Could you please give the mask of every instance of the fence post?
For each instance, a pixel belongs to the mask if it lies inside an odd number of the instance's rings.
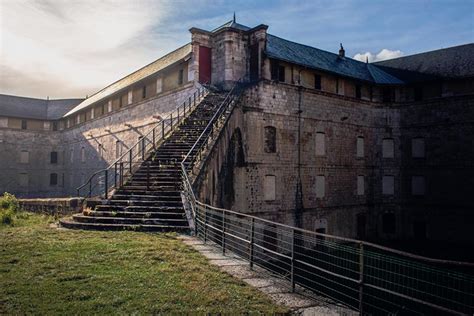
[[[196,92],[194,92],[193,97],[194,108],[196,105]]]
[[[254,247],[254,237],[255,225],[255,221],[253,217],[251,220],[251,226],[250,243],[250,255],[249,253],[250,268],[252,271],[253,267]]]
[[[222,213],[222,252],[224,256],[225,254],[225,210],[223,210]]]
[[[295,287],[294,272],[295,254],[295,230],[296,229],[292,228],[292,232],[291,237],[292,235],[291,252],[291,282],[292,292],[295,292]]]
[[[105,199],[108,199],[108,169],[105,169],[104,174],[105,172],[104,187],[104,195]]]
[[[132,147],[129,152],[129,171],[131,175],[132,172],[132,155],[133,147]]]
[[[164,136],[165,124],[164,120],[162,120],[162,140],[164,140]]]
[[[359,251],[359,314],[363,316],[363,296],[364,276],[364,249],[363,244],[361,241],[359,244],[360,253]]]
[[[184,116],[186,116],[186,102],[184,102],[183,105],[184,112]]]
[[[170,125],[170,129],[174,128],[173,127],[173,115],[171,112],[170,117],[170,121],[171,121]]]
[[[189,109],[193,108],[191,106],[191,98],[190,96],[188,100],[189,102]]]
[[[145,156],[145,137],[142,137],[141,142],[142,143],[141,146],[141,151],[142,161],[144,160]]]
[[[179,124],[180,119],[179,106],[177,109],[177,123]]]
[[[154,151],[156,149],[155,144],[155,128],[153,128],[152,131],[152,143]]]
[[[208,242],[207,241],[207,234],[208,216],[206,206],[204,206],[204,243]]]

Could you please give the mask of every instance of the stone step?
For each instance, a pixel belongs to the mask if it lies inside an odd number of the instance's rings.
[[[115,211],[91,211],[86,215],[93,217],[108,217],[131,218],[166,218],[185,219],[187,215],[183,212],[145,212]]]
[[[178,219],[172,218],[144,218],[122,217],[96,217],[88,216],[81,214],[73,214],[73,220],[77,222],[84,223],[92,223],[115,224],[121,224],[144,225],[170,225],[183,226],[187,225],[187,219],[185,218]]]
[[[103,205],[117,205],[124,206],[122,205],[133,206],[174,206],[182,206],[182,201],[180,200],[165,200],[161,199],[157,200],[147,200],[127,199],[111,199],[105,204],[100,204]]]
[[[60,226],[71,229],[94,230],[108,230],[121,231],[126,230],[135,231],[158,232],[167,232],[172,231],[176,232],[189,233],[189,226],[187,225],[175,226],[177,225],[143,225],[121,224],[90,223],[85,223],[73,221],[71,218],[65,218],[60,220]]]
[[[112,200],[116,199],[117,200],[126,200],[133,199],[131,200],[139,199],[142,201],[151,201],[156,202],[157,199],[164,202],[168,201],[170,202],[177,201],[181,201],[181,195],[170,196],[156,195],[134,194],[114,194],[112,198]]]

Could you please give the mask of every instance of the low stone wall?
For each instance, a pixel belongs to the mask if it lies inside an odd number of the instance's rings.
[[[18,201],[21,209],[31,212],[40,213],[45,213],[51,215],[66,215],[74,213],[78,213],[82,211],[82,207],[84,199],[82,198],[44,198],[42,199],[19,199]]]

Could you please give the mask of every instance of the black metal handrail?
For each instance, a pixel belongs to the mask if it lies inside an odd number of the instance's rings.
[[[234,87],[228,94],[196,142],[181,163],[185,207],[191,210],[195,235],[222,248],[223,255],[227,250],[248,261],[251,269],[255,264],[288,282],[293,291],[303,288],[319,295],[328,297],[362,314],[395,314],[399,313],[437,315],[442,314],[465,315],[474,313],[474,264],[470,263],[429,258],[386,247],[368,242],[311,231],[233,211],[214,207],[198,201],[194,192],[191,177],[194,168],[204,167],[202,163],[196,164],[196,159],[201,159],[202,152],[208,149],[209,142],[216,139],[211,133],[214,129],[225,126],[224,116],[227,120],[237,94]]]
[[[144,162],[152,149],[154,150],[192,111],[197,106],[198,102],[204,98],[208,91],[205,86],[200,86],[193,92],[183,104],[179,106],[171,113],[157,122],[155,126],[135,143],[124,153],[106,168],[97,171],[92,174],[85,183],[77,188],[77,196],[91,197],[93,196],[103,196],[106,200],[109,194],[109,190],[123,185],[126,177],[131,175],[138,165]],[[86,194],[81,194],[84,188],[86,188]]]

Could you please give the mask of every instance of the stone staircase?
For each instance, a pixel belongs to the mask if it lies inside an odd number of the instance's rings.
[[[210,92],[200,103],[190,115],[186,118],[148,159],[142,163],[132,176],[107,199],[102,200],[91,210],[84,210],[83,213],[73,215],[72,218],[67,218],[60,220],[60,225],[67,228],[80,229],[107,230],[171,231],[180,231],[185,232],[189,230],[188,223],[182,202],[180,189],[182,184],[181,162],[185,156],[194,145],[219,106],[225,98],[226,93],[218,92]],[[200,142],[206,141],[207,137],[203,137]]]

